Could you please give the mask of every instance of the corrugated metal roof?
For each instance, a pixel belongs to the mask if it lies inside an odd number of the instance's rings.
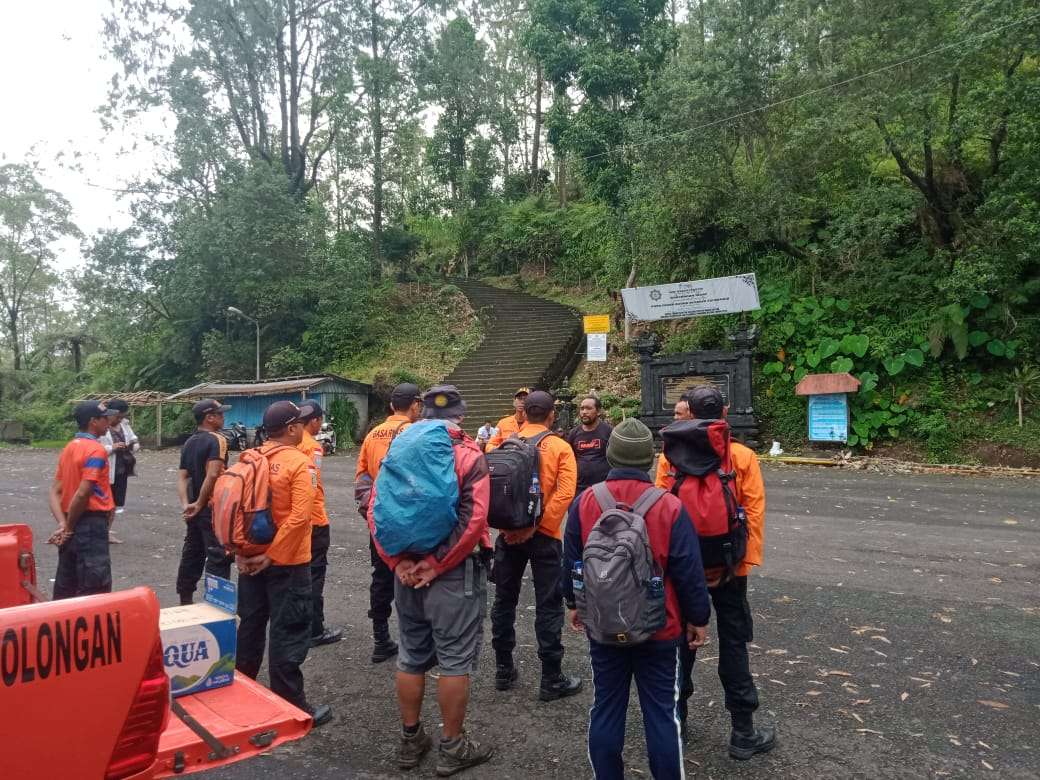
[[[202,383],[169,396],[168,401],[187,401],[210,397],[220,398],[230,396],[257,396],[298,392],[309,389],[326,382],[339,382],[365,390],[369,389],[368,385],[331,374],[312,375],[282,378],[266,381],[244,381],[228,382],[218,381]]]
[[[78,403],[82,401],[99,401],[106,402],[115,399],[121,399],[131,406],[154,406],[164,402],[170,397],[164,393],[157,391],[146,391],[141,391],[101,393],[93,393],[74,400],[73,403]]]
[[[861,382],[849,373],[830,373],[828,374],[810,374],[803,378],[795,387],[795,394],[801,396],[858,392]]]

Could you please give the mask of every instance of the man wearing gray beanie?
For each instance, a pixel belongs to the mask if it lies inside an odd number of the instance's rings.
[[[683,745],[678,725],[675,683],[679,669],[679,646],[699,647],[705,642],[710,605],[694,524],[678,499],[653,485],[647,473],[654,459],[653,435],[638,419],[626,419],[612,430],[606,453],[611,468],[605,481],[582,492],[571,506],[564,533],[563,582],[570,626],[577,631],[588,629],[595,695],[588,731],[588,753],[595,777],[605,780],[620,780],[625,776],[622,756],[629,689],[634,676],[637,682],[651,772],[655,778],[678,778],[683,776]],[[665,601],[664,625],[645,641],[611,643],[593,640],[594,625],[585,626],[577,611],[575,587],[584,588],[583,549],[595,527],[598,534],[617,532],[623,524],[598,525],[600,518],[616,508],[638,514],[644,519],[648,545],[660,578],[655,582]]]

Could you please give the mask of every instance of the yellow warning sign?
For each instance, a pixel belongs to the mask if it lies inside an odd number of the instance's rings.
[[[584,330],[585,334],[610,333],[610,314],[604,314],[602,315],[587,315],[583,316]]]

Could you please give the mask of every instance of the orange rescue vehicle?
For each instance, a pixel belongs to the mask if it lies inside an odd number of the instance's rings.
[[[0,729],[6,747],[0,753],[0,778],[146,780],[196,772],[246,759],[309,733],[312,718],[252,680],[237,674],[232,685],[172,700],[163,661],[159,627],[159,604],[154,592],[144,586],[114,593],[51,602],[43,600],[37,588],[31,529],[24,525],[0,525]]]

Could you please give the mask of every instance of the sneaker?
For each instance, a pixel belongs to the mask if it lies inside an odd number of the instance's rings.
[[[541,701],[547,702],[572,696],[580,692],[583,686],[581,678],[561,674],[550,678],[543,677],[540,686],[539,697]]]
[[[109,544],[121,544],[124,542],[118,538],[110,531],[109,534]]]
[[[400,769],[412,769],[418,766],[432,745],[432,740],[425,732],[421,722],[419,722],[417,731],[413,734],[408,734],[402,727],[401,738],[397,752],[397,764]]]
[[[775,745],[775,726],[764,726],[762,727],[754,728],[749,732],[732,731],[729,746],[729,755],[735,760],[748,760],[757,754],[769,752]]]
[[[386,661],[398,654],[398,644],[391,639],[385,639],[375,641],[373,652],[371,658],[371,663],[380,663]]]
[[[495,686],[498,691],[506,691],[514,687],[519,675],[516,666],[511,663],[508,665],[496,665]]]
[[[313,728],[318,728],[330,722],[333,718],[332,708],[328,705],[319,705],[315,707],[309,707],[308,710],[312,717],[313,724]]]
[[[315,635],[310,638],[310,647],[316,647],[341,641],[343,637],[343,630],[326,627],[322,634]]]
[[[440,777],[446,777],[488,761],[493,756],[493,748],[488,745],[483,745],[471,739],[464,731],[457,739],[451,742],[440,741],[436,769],[436,774]]]
[[[123,507],[117,507],[115,510],[115,514],[121,514],[125,511]]]

